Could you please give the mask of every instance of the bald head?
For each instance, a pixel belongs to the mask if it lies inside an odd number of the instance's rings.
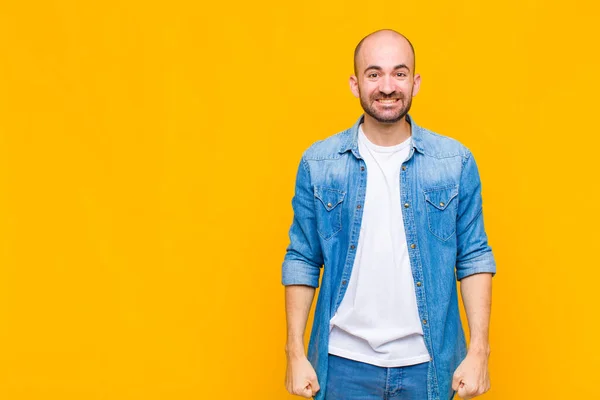
[[[397,46],[400,48],[406,48],[406,50],[410,52],[410,57],[413,63],[409,67],[414,75],[415,65],[415,54],[413,45],[405,36],[396,31],[389,29],[382,29],[374,32],[364,37],[357,45],[354,52],[354,74],[358,77],[361,69],[365,67],[364,62],[367,57],[369,56],[364,53],[370,53],[375,48],[383,46]]]

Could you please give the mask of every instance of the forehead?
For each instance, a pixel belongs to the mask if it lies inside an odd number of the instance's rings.
[[[404,38],[385,36],[383,37],[371,37],[366,39],[360,50],[357,58],[359,70],[362,70],[369,66],[375,65],[384,68],[392,68],[397,65],[405,64],[412,70],[414,63],[414,56],[410,44]]]

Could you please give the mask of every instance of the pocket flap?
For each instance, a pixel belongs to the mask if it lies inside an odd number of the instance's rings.
[[[453,185],[440,188],[435,188],[424,190],[425,200],[436,208],[440,210],[445,210],[450,202],[458,195],[458,185]]]
[[[322,203],[325,208],[329,211],[333,209],[344,200],[345,192],[340,191],[335,189],[320,187],[314,187],[314,194]]]

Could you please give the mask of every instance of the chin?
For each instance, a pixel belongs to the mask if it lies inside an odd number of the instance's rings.
[[[392,124],[400,121],[404,118],[406,114],[404,113],[399,113],[401,114],[389,115],[381,115],[375,114],[375,118],[378,122],[386,124]]]

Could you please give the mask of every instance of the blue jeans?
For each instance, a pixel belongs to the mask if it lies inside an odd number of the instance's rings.
[[[326,387],[325,400],[427,400],[427,375],[429,362],[422,363],[403,367],[385,368],[344,358],[329,354],[327,383]]]

